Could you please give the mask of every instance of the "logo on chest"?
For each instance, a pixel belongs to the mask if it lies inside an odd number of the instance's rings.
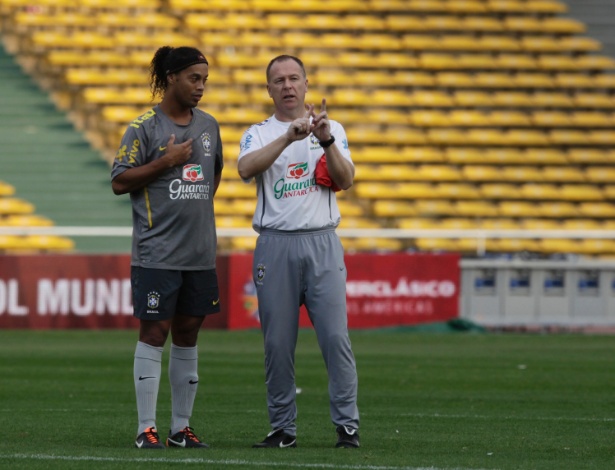
[[[197,164],[188,164],[183,167],[182,176],[182,180],[187,181],[194,182],[203,180],[204,178],[201,165]]]
[[[288,178],[299,179],[308,175],[309,171],[308,162],[298,162],[300,163],[295,163],[288,166],[286,176]]]

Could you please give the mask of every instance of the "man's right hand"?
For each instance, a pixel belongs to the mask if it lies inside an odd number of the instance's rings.
[[[311,124],[310,119],[313,113],[314,105],[306,105],[306,112],[304,116],[293,121],[291,123],[286,133],[286,137],[289,142],[297,141],[302,140],[309,136],[312,131],[314,126]]]
[[[180,165],[186,162],[191,157],[192,153],[192,145],[193,139],[188,139],[187,141],[180,144],[174,144],[176,136],[172,134],[167,144],[166,151],[165,155],[163,157],[168,163],[170,167]]]

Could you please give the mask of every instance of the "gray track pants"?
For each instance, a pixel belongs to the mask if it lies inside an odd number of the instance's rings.
[[[347,425],[359,429],[359,415],[357,405],[357,377],[355,361],[348,333],[346,303],[346,271],[342,246],[334,228],[311,232],[286,232],[263,230],[258,238],[253,260],[253,274],[256,285],[261,326],[264,335],[267,400],[271,429],[284,429],[288,434],[296,435],[296,423],[297,411],[295,399],[296,390],[294,361],[298,330],[299,306],[305,303],[318,340],[329,378],[330,414],[334,425]]]

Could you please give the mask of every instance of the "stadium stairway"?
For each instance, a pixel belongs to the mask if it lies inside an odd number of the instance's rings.
[[[16,196],[34,204],[37,214],[47,217],[57,226],[131,226],[131,211],[128,196],[117,197],[111,192],[109,167],[78,131],[73,126],[64,114],[58,111],[46,93],[26,74],[0,44],[0,179],[16,187]],[[130,250],[130,237],[75,237],[77,252],[125,252]]]

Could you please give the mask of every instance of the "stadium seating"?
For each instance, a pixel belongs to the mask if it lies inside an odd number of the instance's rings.
[[[152,105],[146,72],[153,51],[152,34],[158,43],[199,45],[211,62],[211,78],[202,107],[220,120],[227,164],[216,207],[221,227],[247,227],[254,204],[254,188],[239,181],[234,170],[238,142],[247,125],[265,119],[273,110],[264,86],[264,67],[275,54],[290,52],[304,58],[310,79],[310,100],[326,96],[330,115],[344,124],[357,170],[355,185],[340,201],[345,226],[416,228],[428,220],[437,226],[457,228],[541,227],[578,228],[574,221],[603,221],[615,215],[613,203],[615,124],[615,59],[602,55],[600,43],[586,34],[585,24],[566,16],[566,4],[552,0],[385,0],[351,1],[247,0],[177,1],[109,0],[41,1],[39,9],[29,9],[25,0],[2,3],[2,32],[34,73],[44,75],[51,91],[66,97],[67,107],[109,159],[127,123]],[[583,243],[547,240],[501,239],[488,242],[487,248],[502,251],[528,250],[546,254],[569,248],[590,255],[613,254],[612,243]],[[476,251],[477,241],[461,237],[455,240],[345,240],[345,247],[354,250],[420,249]],[[229,241],[229,249],[251,249],[252,241],[239,237]]]

